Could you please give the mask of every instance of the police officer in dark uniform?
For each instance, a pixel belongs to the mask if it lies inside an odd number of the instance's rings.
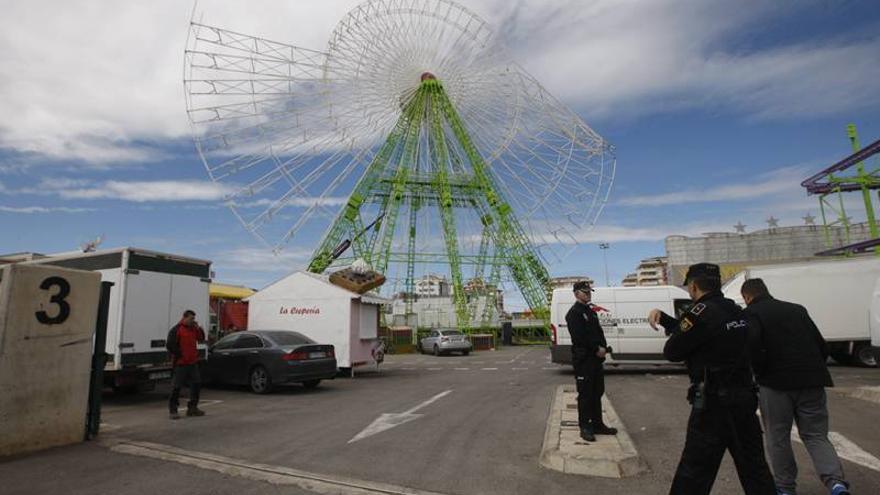
[[[579,424],[582,440],[595,441],[595,434],[613,435],[617,433],[617,429],[606,426],[602,419],[601,399],[605,389],[603,364],[607,353],[611,351],[607,343],[597,315],[591,306],[592,289],[587,281],[582,281],[574,284],[573,288],[577,302],[570,308],[565,318],[572,342],[572,360],[576,377]]]
[[[656,309],[650,312],[648,318],[652,327],[663,326],[669,336],[664,348],[664,357],[673,362],[686,361],[691,383],[687,396],[692,408],[688,422],[686,441],[670,492],[675,495],[698,495],[710,493],[725,451],[729,451],[733,458],[742,487],[747,495],[776,495],[775,485],[765,458],[761,428],[756,414],[757,396],[748,357],[748,323],[742,309],[731,300],[724,298],[720,290],[720,268],[715,264],[701,263],[689,267],[684,281],[694,306],[678,320]]]

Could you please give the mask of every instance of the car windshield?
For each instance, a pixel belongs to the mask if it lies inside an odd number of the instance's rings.
[[[453,330],[451,331],[443,331],[442,334],[446,336],[461,335],[461,333],[462,332]]]
[[[297,332],[291,331],[272,331],[268,332],[262,332],[262,334],[268,337],[279,346],[303,345],[308,344],[314,344],[315,342],[307,337]]]

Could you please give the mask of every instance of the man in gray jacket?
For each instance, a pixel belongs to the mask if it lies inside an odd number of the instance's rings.
[[[826,343],[805,308],[799,305],[774,299],[760,278],[746,280],[740,290],[747,305],[746,313],[749,317],[750,351],[753,367],[760,389],[760,408],[763,419],[767,445],[778,493],[782,495],[796,494],[797,467],[791,445],[790,435],[793,421],[797,423],[798,432],[811,457],[816,471],[832,495],[848,495],[849,486],[845,479],[841,463],[833,446],[828,439],[828,416],[825,387],[834,386],[825,363],[828,355]]]

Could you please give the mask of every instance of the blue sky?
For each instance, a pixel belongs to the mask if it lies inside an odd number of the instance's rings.
[[[771,214],[784,225],[797,224],[808,211],[817,214],[817,201],[804,195],[799,181],[850,153],[845,126],[856,123],[863,145],[880,139],[880,7],[876,2],[770,2],[745,8],[741,2],[519,1],[482,0],[464,3],[499,28],[518,62],[617,148],[618,170],[609,202],[594,228],[566,261],[550,268],[555,275],[587,274],[602,282],[604,269],[597,242],[609,241],[608,265],[615,284],[644,257],[663,254],[665,235],[732,230],[737,220],[757,230]],[[299,244],[277,258],[247,233],[221,202],[225,190],[210,182],[190,140],[181,80],[182,55],[191,5],[175,1],[140,3],[8,2],[0,28],[0,252],[34,251],[47,253],[72,250],[87,240],[103,233],[106,247],[129,245],[212,259],[219,280],[260,287],[301,266],[317,239],[299,239]],[[208,23],[320,50],[337,22],[357,1],[200,1]]]

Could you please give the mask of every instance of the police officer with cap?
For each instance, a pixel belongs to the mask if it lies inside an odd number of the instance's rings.
[[[776,495],[775,485],[765,458],[761,429],[756,412],[758,401],[747,352],[748,324],[741,307],[721,294],[720,268],[715,264],[699,263],[689,267],[685,279],[685,284],[694,305],[678,320],[655,308],[648,315],[649,324],[656,330],[658,324],[663,326],[669,336],[664,348],[664,355],[669,361],[686,363],[691,383],[687,396],[692,408],[688,422],[686,442],[669,494],[694,495],[709,494],[725,451],[729,451],[733,458],[742,487],[747,495]]]
[[[595,435],[615,435],[617,430],[604,424],[602,417],[601,399],[605,389],[603,364],[606,356],[611,350],[607,343],[597,315],[591,306],[592,289],[587,281],[581,281],[574,284],[574,293],[577,300],[565,316],[572,343],[572,360],[576,377],[579,425],[582,439],[586,441],[596,441]]]

